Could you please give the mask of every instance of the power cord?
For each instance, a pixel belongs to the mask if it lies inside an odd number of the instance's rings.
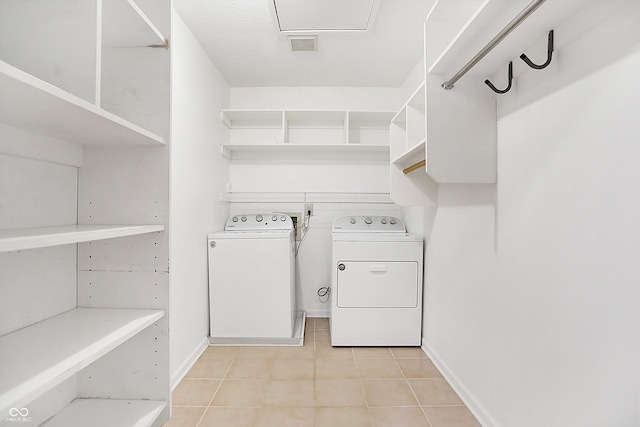
[[[306,210],[307,205],[306,200],[306,194],[305,192],[304,199],[304,207],[305,209],[302,222],[302,232],[300,240],[296,246],[295,251],[295,256],[297,257],[300,247],[302,244],[306,235],[308,229],[311,216],[311,210],[307,209]]]
[[[321,298],[326,296],[330,293],[331,289],[330,287],[322,287],[318,289],[317,294]]]

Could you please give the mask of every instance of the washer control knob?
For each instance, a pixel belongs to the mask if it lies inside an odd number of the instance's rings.
[[[283,214],[280,218],[280,220],[284,222],[284,220],[285,222],[287,217],[284,215]]]
[[[273,221],[277,221],[277,215],[273,215],[271,219]]]
[[[241,219],[242,222],[246,222],[247,221],[247,217],[246,216],[242,216]]]
[[[356,219],[352,217],[350,220],[351,225],[352,224],[355,224],[356,223]]]
[[[256,221],[259,222],[261,222],[263,220],[263,216],[261,215],[257,215],[256,217]]]
[[[387,224],[387,220],[386,218],[382,218],[381,221],[382,224]]]
[[[365,218],[365,223],[369,225],[372,224],[372,219],[370,217],[366,217],[368,218]]]
[[[232,222],[238,222],[238,218],[239,217],[235,216],[232,218]]]
[[[395,218],[391,218],[390,220],[390,224],[393,225],[397,224],[396,223],[396,219]]]

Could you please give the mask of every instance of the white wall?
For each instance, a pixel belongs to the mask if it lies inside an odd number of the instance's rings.
[[[437,212],[427,250],[426,301],[424,317],[424,346],[487,426],[547,427],[600,426],[633,427],[640,425],[639,403],[640,319],[640,170],[637,163],[640,158],[640,32],[637,25],[640,9],[636,2],[627,2],[628,9],[568,43],[569,35],[557,30],[555,39],[566,42],[554,52],[556,64],[545,71],[530,71],[516,79],[513,91],[499,99],[498,144],[498,185],[441,185]]]
[[[219,154],[219,143],[227,139],[228,131],[218,119],[220,109],[228,107],[229,101],[229,87],[177,13],[174,10],[172,27],[172,99],[171,172],[171,217],[170,221],[171,243],[170,266],[171,282],[170,309],[171,341],[171,369],[173,385],[183,375],[205,344],[208,333],[208,281],[207,234],[222,229],[228,215],[228,204],[219,202],[217,195],[223,190],[228,177],[228,161]]]

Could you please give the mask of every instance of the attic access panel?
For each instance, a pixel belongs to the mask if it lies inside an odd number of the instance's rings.
[[[372,27],[379,0],[272,0],[274,10],[277,23],[281,32],[336,31],[367,31]]]

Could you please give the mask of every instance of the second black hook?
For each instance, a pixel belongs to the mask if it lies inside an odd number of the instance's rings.
[[[543,69],[547,67],[551,63],[553,50],[554,50],[554,30],[550,30],[548,37],[547,59],[545,63],[538,65],[532,62],[524,53],[519,56],[526,64],[535,69]]]

